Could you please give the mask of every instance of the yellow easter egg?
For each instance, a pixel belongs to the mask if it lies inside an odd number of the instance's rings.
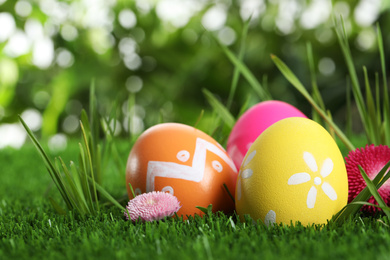
[[[248,151],[244,159],[238,176],[235,196],[236,210],[242,219],[247,213],[254,220],[260,219],[268,225],[274,223],[295,224],[298,220],[302,225],[315,224],[324,224],[347,204],[348,194],[348,180],[344,160],[338,146],[328,132],[319,124],[309,119],[294,117],[282,120],[272,125],[257,138]]]

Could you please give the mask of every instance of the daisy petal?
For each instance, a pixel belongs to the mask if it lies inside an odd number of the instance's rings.
[[[246,159],[243,165],[243,167],[246,167],[251,160],[253,159],[256,154],[256,150],[255,150],[249,154]]]
[[[324,162],[321,169],[321,173],[320,171],[321,176],[325,178],[326,177],[332,172],[333,168],[334,165],[332,160],[330,158],[326,158]]]
[[[313,185],[309,191],[307,198],[307,207],[310,208],[314,208],[314,207],[316,200],[317,190]]]
[[[303,173],[297,173],[291,176],[288,180],[288,185],[295,185],[304,183],[310,181],[311,178],[309,174],[305,172],[301,172]]]
[[[303,158],[307,165],[311,170],[311,171],[316,172],[317,172],[318,168],[317,164],[314,157],[311,153],[307,152],[305,152],[304,151]]]
[[[330,184],[326,182],[324,182],[321,187],[325,194],[332,200],[336,200],[337,198],[337,194],[336,192]]]
[[[245,169],[242,173],[241,177],[244,179],[250,178],[253,174],[253,170],[249,168],[247,169]]]

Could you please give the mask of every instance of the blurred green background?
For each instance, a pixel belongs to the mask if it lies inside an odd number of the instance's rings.
[[[325,0],[159,0],[62,0],[0,0],[0,148],[9,145],[19,147],[27,137],[18,123],[17,115],[21,114],[30,127],[39,135],[54,143],[65,145],[67,137],[78,134],[80,112],[82,108],[88,109],[90,81],[95,82],[100,114],[107,116],[114,111],[117,119],[116,134],[125,136],[138,134],[155,123],[171,121],[194,125],[204,108],[204,117],[197,126],[206,132],[212,117],[212,111],[201,90],[206,87],[226,105],[232,80],[234,67],[223,52],[219,44],[225,45],[236,54],[240,49],[244,21],[251,19],[245,46],[244,62],[275,99],[284,101],[294,105],[310,116],[311,108],[304,98],[291,87],[271,61],[270,54],[275,54],[287,63],[309,89],[310,77],[306,48],[307,41],[312,44],[319,86],[326,105],[332,112],[337,124],[345,124],[347,69],[335,36],[333,17],[343,17],[359,76],[363,79],[362,66],[367,66],[371,79],[380,68],[376,40],[376,22],[380,25],[383,33],[385,52],[390,48],[390,19],[389,14],[390,0],[333,1]],[[236,117],[243,106],[251,106],[261,100],[242,76],[230,111]],[[353,129],[360,132],[359,120],[355,119]]]

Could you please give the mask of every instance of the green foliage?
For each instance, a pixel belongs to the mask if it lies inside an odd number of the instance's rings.
[[[5,149],[0,154],[0,164],[7,164],[6,174],[0,174],[0,255],[0,259],[56,259],[60,258],[83,259],[121,259],[126,258],[149,259],[157,256],[161,259],[170,259],[174,258],[191,259],[209,258],[218,259],[264,258],[269,259],[327,259],[331,257],[346,259],[367,258],[385,258],[390,252],[387,244],[390,243],[389,218],[383,216],[367,217],[359,214],[344,220],[342,226],[332,222],[325,226],[303,226],[298,224],[294,226],[278,225],[267,227],[259,223],[239,221],[236,215],[228,216],[220,213],[191,217],[186,221],[173,217],[160,222],[132,223],[124,220],[122,210],[115,206],[101,204],[100,211],[95,216],[87,215],[83,218],[75,212],[66,212],[64,216],[58,214],[46,198],[51,195],[57,202],[61,195],[51,188],[51,181],[41,162],[37,160],[37,154],[33,144],[29,143],[20,150]],[[107,172],[103,170],[104,188],[117,197],[126,191],[123,177],[110,167]],[[68,160],[77,152],[78,144],[77,140],[71,140],[68,149],[60,156]],[[129,144],[120,141],[117,146],[120,153],[129,151]]]
[[[215,112],[216,112],[226,125],[231,129],[232,129],[236,121],[235,119],[228,110],[212,93],[206,89],[203,89],[203,93]]]
[[[366,202],[373,195],[379,205],[379,207],[383,209],[388,217],[389,209],[380,196],[378,192],[379,188],[390,178],[390,174],[386,174],[390,167],[390,160],[381,170],[375,177],[372,181],[369,179],[363,169],[359,166],[362,175],[367,185],[354,199],[339,212],[333,217],[333,221],[337,224],[343,224],[345,220],[350,218],[357,214],[363,205],[367,205],[376,206]]]
[[[96,101],[94,89],[94,84],[92,83],[90,94],[90,112],[91,110],[90,119],[84,110],[82,110],[80,124],[81,128],[82,140],[79,144],[80,153],[79,154],[79,164],[78,168],[72,160],[70,163],[70,168],[68,168],[64,161],[59,157],[53,162],[45,151],[40,143],[23,119],[19,117],[22,124],[43,160],[44,163],[63,200],[66,204],[67,210],[75,212],[81,215],[96,215],[100,211],[99,196],[98,191],[115,205],[123,210],[124,208],[101,186],[102,178],[101,174],[102,168],[101,162],[102,154],[99,137],[100,131],[100,122],[98,113],[96,109]],[[53,206],[59,214],[64,214],[65,212],[54,199],[49,198]]]
[[[60,259],[64,258],[75,259],[121,259],[125,258],[148,259],[152,258],[167,259],[177,258],[186,259],[256,259],[260,257],[266,259],[327,259],[331,257],[340,259],[373,258],[384,259],[390,252],[387,245],[390,241],[389,222],[387,218],[374,219],[361,217],[347,220],[342,227],[296,226],[278,226],[268,227],[258,224],[240,222],[235,215],[229,216],[218,213],[209,216],[190,218],[187,222],[173,218],[158,222],[151,222],[132,224],[123,220],[123,214],[115,208],[103,209],[99,215],[81,220],[69,213],[65,216],[59,216],[52,211],[50,205],[38,199],[30,204],[31,210],[25,210],[25,206],[17,201],[1,200],[0,205],[0,228],[2,236],[0,243],[0,259]]]
[[[79,115],[82,108],[88,110],[88,91],[91,78],[95,78],[100,113],[111,110],[112,100],[117,100],[118,106],[117,118],[122,126],[127,124],[130,112],[126,107],[129,96],[136,96],[137,102],[135,116],[143,125],[131,134],[127,128],[121,130],[123,135],[137,135],[140,131],[158,122],[161,114],[163,121],[174,121],[192,125],[204,106],[203,87],[215,94],[233,115],[237,115],[245,103],[249,106],[271,97],[291,103],[308,115],[311,110],[300,94],[290,90],[287,83],[275,69],[268,54],[273,53],[289,65],[293,64],[298,77],[304,82],[307,72],[303,64],[306,59],[305,48],[307,42],[311,42],[313,53],[311,71],[317,73],[316,78],[318,89],[332,114],[344,114],[345,81],[344,77],[348,69],[340,65],[343,58],[336,46],[338,41],[331,29],[331,18],[320,22],[313,28],[302,25],[303,14],[311,9],[312,1],[295,1],[299,7],[286,14],[291,15],[290,30],[283,30],[281,25],[286,23],[285,5],[281,2],[264,1],[259,8],[261,15],[244,15],[244,1],[202,1],[191,17],[180,26],[161,15],[163,1],[151,1],[143,5],[135,1],[103,1],[99,7],[101,11],[91,15],[95,7],[85,1],[55,1],[48,7],[45,1],[26,1],[31,7],[31,12],[22,16],[16,7],[20,1],[6,1],[0,5],[2,13],[11,15],[18,32],[23,33],[31,40],[26,52],[20,55],[11,55],[7,47],[12,35],[0,43],[0,119],[8,123],[18,121],[16,116],[28,108],[37,109],[43,116],[42,135],[46,137],[62,131],[72,135],[77,133],[66,128],[65,120]],[[371,54],[377,47],[373,45],[363,48],[359,43],[362,37],[372,32],[372,27],[360,24],[352,14],[356,13],[359,2],[331,1],[336,16],[340,10],[349,10],[346,17],[348,38],[351,54],[359,56],[357,67],[364,63],[369,70],[377,68],[377,61]],[[226,22],[219,29],[207,31],[203,23],[204,15],[214,7],[222,7],[226,12]],[[44,38],[53,44],[53,61],[45,66],[37,67],[34,62],[39,53],[34,50],[34,45]],[[336,64],[336,70],[330,74],[319,73],[318,65],[324,55]],[[386,32],[389,24],[388,5],[383,3],[376,18]],[[135,22],[133,26],[124,26],[120,17],[122,11],[129,11],[134,14]],[[204,130],[213,116],[206,112],[198,127]],[[222,40],[227,31],[234,39],[228,43]],[[89,18],[103,16],[98,22],[90,23]],[[30,28],[41,28],[43,33],[31,33]],[[132,60],[138,61],[137,66],[129,66]],[[260,80],[267,77],[267,86]],[[55,11],[66,15],[54,15]],[[30,39],[31,34],[36,36],[35,40]],[[388,40],[384,36],[384,47]],[[359,126],[353,129],[360,132]]]
[[[284,62],[274,55],[271,56],[276,65],[289,82],[306,98],[316,111],[333,130],[336,134],[341,140],[348,149],[353,150],[355,149],[353,145],[346,136],[343,132],[333,121],[331,117],[327,112],[322,109],[308,92],[304,86],[294,74],[287,66]]]
[[[376,93],[377,98],[374,100],[368,76],[367,70],[365,66],[363,68],[365,82],[366,98],[365,102],[363,96],[355,68],[353,59],[351,54],[343,21],[342,22],[342,29],[341,33],[337,22],[336,25],[336,32],[349,72],[352,84],[352,92],[356,101],[358,110],[366,133],[368,143],[372,143],[377,145],[382,144],[390,145],[387,141],[389,134],[385,129],[390,129],[388,125],[389,123],[387,118],[390,113],[390,107],[388,104],[388,98],[387,80],[385,64],[385,57],[383,47],[383,42],[379,25],[377,27],[377,39],[381,62],[383,78],[383,94],[384,99],[383,110],[380,109],[379,88],[378,76],[376,79]],[[382,122],[382,117],[386,118]]]

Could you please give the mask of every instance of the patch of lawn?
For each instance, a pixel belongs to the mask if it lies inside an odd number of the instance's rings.
[[[191,218],[187,221],[168,219],[163,222],[143,223],[134,224],[124,220],[123,215],[117,208],[109,205],[105,206],[97,216],[81,218],[70,213],[65,216],[57,215],[46,197],[51,196],[60,201],[60,197],[55,187],[51,185],[51,180],[33,146],[27,145],[21,150],[4,149],[0,151],[0,164],[4,166],[0,178],[0,259],[167,259],[331,259],[390,259],[390,223],[386,217],[379,218],[357,217],[348,221],[340,227],[305,227],[298,225],[294,227],[278,226],[268,228],[259,224],[241,223],[235,215],[213,214],[209,216]],[[104,185],[117,199],[125,194],[124,173],[119,173],[109,165],[104,175]],[[70,143],[68,149],[61,155],[67,163],[77,155],[76,144]],[[126,160],[129,151],[126,142],[117,147]]]

